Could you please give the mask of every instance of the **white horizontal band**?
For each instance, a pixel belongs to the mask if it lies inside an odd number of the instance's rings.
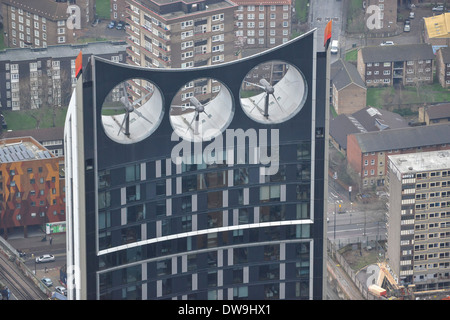
[[[305,224],[311,224],[314,222],[310,219],[305,219],[301,220],[293,220],[277,221],[257,223],[237,225],[233,226],[229,226],[214,228],[205,229],[181,233],[149,239],[139,241],[106,249],[100,250],[97,254],[98,256],[136,247],[159,242],[187,237],[213,233],[219,232],[239,230],[254,228],[260,228],[276,226],[294,225]]]

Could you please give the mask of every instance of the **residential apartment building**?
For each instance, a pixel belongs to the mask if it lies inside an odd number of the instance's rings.
[[[84,28],[92,21],[94,14],[94,0],[77,1],[71,0],[64,1],[48,0],[31,1],[25,0],[1,0],[4,30],[4,41],[6,46],[11,48],[18,47],[22,48],[27,47],[46,47],[50,45],[63,44],[69,44],[74,42],[74,31],[79,28]],[[75,9],[69,10],[69,6],[73,6],[76,5]],[[77,18],[68,18],[76,15]]]
[[[389,157],[389,207],[387,223],[387,259],[391,270],[397,277],[399,284],[414,284],[416,292],[450,289],[450,150],[397,155]]]
[[[93,54],[118,62],[125,62],[126,42],[96,42],[82,45],[57,45],[44,48],[17,48],[0,51],[0,109],[15,111],[45,107],[60,107],[67,106],[75,80],[75,59],[81,50],[86,65],[89,56]]]
[[[423,126],[385,130],[376,132],[359,133],[349,134],[347,137],[347,157],[348,165],[359,175],[360,179],[359,183],[362,189],[367,188],[383,187],[386,181],[386,177],[388,170],[388,156],[392,155],[444,150],[450,149],[450,124],[441,124],[443,125]]]
[[[127,62],[132,65],[165,68],[186,68],[212,65],[236,59],[234,43],[234,11],[237,7],[233,2],[226,0],[217,1],[207,0],[201,1],[175,2],[163,0],[127,0],[127,6],[126,10],[128,17],[126,21],[130,26],[127,30],[129,48],[127,50],[128,55]]]
[[[358,50],[357,63],[357,69],[360,75],[367,87],[384,86],[391,86],[395,84],[410,85],[430,84],[433,83],[433,72],[435,55],[430,44],[409,44],[407,45],[375,46],[371,47],[364,47]]]
[[[8,232],[13,229],[23,230],[25,236],[27,236],[27,227],[35,225],[44,225],[48,223],[56,223],[65,221],[65,183],[63,171],[64,158],[54,156],[44,147],[31,137],[21,137],[17,138],[1,139],[0,145],[0,229],[6,239]]]
[[[127,7],[126,0],[110,0],[110,19],[114,21],[123,21],[127,18],[126,7]]]
[[[332,64],[330,69],[331,91],[331,103],[337,114],[351,114],[360,110],[366,107],[366,102],[367,88],[361,77],[357,71],[355,64],[339,59]]]
[[[238,6],[235,13],[236,38],[236,43],[241,49],[264,48],[270,48],[283,43],[289,40],[291,35],[292,0],[285,0],[279,1],[267,0],[257,1],[240,0],[234,1]]]
[[[443,88],[447,88],[450,87],[450,48],[448,47],[442,47],[444,48],[439,48],[436,53],[436,74],[439,82]]]

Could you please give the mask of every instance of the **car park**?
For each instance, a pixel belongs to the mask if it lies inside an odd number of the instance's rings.
[[[40,263],[51,262],[55,261],[55,259],[53,255],[49,254],[46,254],[42,255],[36,258],[36,263]]]
[[[55,289],[55,291],[65,296],[67,296],[67,289],[65,287],[61,286],[56,286]]]
[[[49,278],[45,277],[40,280],[48,287],[51,287],[53,284],[52,280]]]
[[[444,6],[443,5],[439,5],[434,7],[433,6],[432,11],[442,11],[444,10]]]
[[[385,46],[394,45],[394,42],[392,41],[385,41],[381,43],[380,46]]]
[[[116,25],[114,21],[112,21],[108,24],[107,28],[108,26],[108,29],[113,29],[115,26]]]

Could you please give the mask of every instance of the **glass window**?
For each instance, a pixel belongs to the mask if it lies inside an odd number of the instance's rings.
[[[145,219],[146,215],[145,208],[145,204],[140,204],[138,205],[127,207],[127,223],[130,223],[140,221],[144,219]]]
[[[299,219],[306,219],[310,218],[309,207],[310,206],[309,202],[301,202],[303,203],[298,203],[296,207],[296,218]]]
[[[233,251],[233,259],[234,263],[246,263],[248,260],[248,249],[246,248],[234,248]]]
[[[260,189],[260,200],[264,202],[265,201],[280,201],[280,185],[273,185],[269,186],[261,186]]]
[[[246,286],[242,286],[244,287],[234,287],[233,290],[233,300],[246,299],[248,298],[248,287]]]
[[[280,269],[279,264],[270,264],[268,265],[262,265],[258,267],[258,278],[260,281],[271,280],[275,280],[279,279],[279,271]]]
[[[140,179],[140,165],[138,164],[134,164],[136,165],[128,166],[126,168],[126,182],[136,181]]]
[[[210,208],[218,208],[223,207],[223,192],[221,191],[217,191],[215,192],[209,192],[207,195],[207,207]]]
[[[260,208],[260,222],[276,221],[280,221],[284,220],[285,216],[285,206],[283,205],[276,205],[272,206],[264,206]]]
[[[109,187],[110,185],[110,171],[108,170],[104,170],[106,171],[100,171],[98,174],[98,184],[99,188]]]
[[[110,200],[111,200],[110,196],[110,192],[109,191],[107,192],[99,192],[98,195],[98,203],[99,209],[102,209],[110,206]]]
[[[297,160],[308,160],[310,159],[311,151],[311,146],[309,141],[305,141],[307,142],[304,142],[297,144]]]
[[[140,185],[134,185],[132,186],[126,187],[126,200],[128,204],[128,202],[139,201],[141,198],[140,189]]]
[[[107,228],[111,226],[111,216],[110,211],[100,211],[98,217],[99,225],[99,229],[102,229]]]

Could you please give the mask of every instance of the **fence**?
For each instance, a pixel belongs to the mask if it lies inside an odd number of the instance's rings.
[[[348,263],[345,259],[343,255],[340,254],[338,250],[344,246],[339,247],[335,245],[332,241],[328,240],[327,243],[328,247],[328,251],[332,259],[336,261],[346,273],[363,297],[367,300],[380,300],[381,298],[375,296],[369,292],[366,282],[362,282],[357,276],[357,271],[353,270],[353,269]],[[359,242],[352,242],[348,241],[347,245],[353,244],[357,244],[363,246],[363,241]],[[367,236],[366,245],[370,243]],[[374,245],[378,246],[378,242]],[[368,248],[368,245],[364,246]],[[345,240],[350,240],[349,238]]]

